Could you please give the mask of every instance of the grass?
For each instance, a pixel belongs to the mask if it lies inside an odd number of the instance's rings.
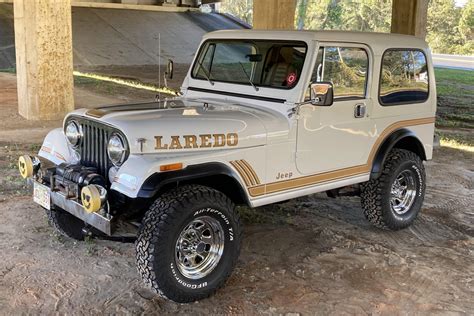
[[[16,73],[16,68],[2,68],[4,69],[0,69],[0,72],[7,73],[17,74]]]
[[[437,85],[437,93],[438,101],[436,126],[437,128],[436,132],[440,137],[440,146],[447,147],[469,152],[474,152],[474,71],[452,69],[436,68],[435,74]]]
[[[88,236],[86,236],[84,240],[85,242],[86,247],[85,249],[86,255],[91,256],[93,256],[97,254],[97,249],[95,241],[92,237]]]
[[[443,128],[463,128],[474,129],[474,71],[439,68],[435,68],[435,74],[437,85],[437,95],[438,99],[437,118],[436,126]]]
[[[38,150],[38,146],[32,145],[0,142],[0,202],[4,197],[11,196],[21,196],[28,193],[28,188],[24,179],[20,176],[17,165],[18,158],[20,155],[27,154],[34,155]]]
[[[469,85],[474,86],[474,77],[472,71],[466,70],[455,69],[443,68],[435,68],[435,77],[437,81],[438,87],[439,88],[440,82],[447,81],[456,84],[465,84]]]

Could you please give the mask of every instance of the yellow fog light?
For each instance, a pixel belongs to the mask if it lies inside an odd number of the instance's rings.
[[[18,166],[21,176],[26,179],[27,178],[32,176],[34,168],[33,161],[31,157],[27,155],[22,155],[24,156],[20,156],[18,162]]]
[[[103,187],[96,185],[89,185],[82,188],[81,192],[81,196],[82,204],[85,210],[89,213],[98,212],[101,208],[105,202],[106,198],[106,191]]]

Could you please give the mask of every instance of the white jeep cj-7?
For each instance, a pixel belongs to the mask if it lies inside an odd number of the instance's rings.
[[[46,209],[51,224],[62,234],[80,240],[87,234],[111,239],[126,238],[133,227],[138,270],[144,281],[159,294],[177,302],[189,302],[207,297],[223,284],[235,266],[240,251],[241,227],[235,204],[257,207],[323,191],[334,197],[348,194],[361,196],[361,209],[369,221],[378,227],[398,230],[412,224],[421,208],[426,187],[423,160],[432,159],[436,98],[434,74],[430,52],[424,41],[410,36],[370,33],[282,31],[217,31],[205,36],[183,83],[179,97],[151,102],[76,110],[65,117],[63,129],[53,130],[47,135],[37,157],[23,156],[19,159],[20,173],[34,185],[34,200]]]

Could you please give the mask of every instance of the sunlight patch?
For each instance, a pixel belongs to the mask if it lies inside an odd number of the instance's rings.
[[[440,145],[443,147],[447,147],[451,148],[465,151],[470,152],[474,152],[474,146],[469,145],[464,143],[459,142],[455,140],[447,138],[441,138],[440,141]]]
[[[74,76],[87,78],[115,83],[121,85],[127,86],[133,88],[163,93],[174,95],[176,95],[175,91],[165,87],[163,88],[159,88],[154,85],[148,84],[143,83],[135,81],[121,79],[102,75],[91,73],[85,73],[77,71],[73,71]]]

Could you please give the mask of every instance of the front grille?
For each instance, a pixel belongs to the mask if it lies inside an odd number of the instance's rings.
[[[86,120],[82,120],[78,123],[81,125],[83,136],[79,148],[79,152],[81,156],[81,165],[89,167],[97,168],[98,173],[102,175],[106,179],[108,179],[108,171],[112,164],[108,159],[107,150],[108,139],[113,130],[112,128],[93,121]]]

